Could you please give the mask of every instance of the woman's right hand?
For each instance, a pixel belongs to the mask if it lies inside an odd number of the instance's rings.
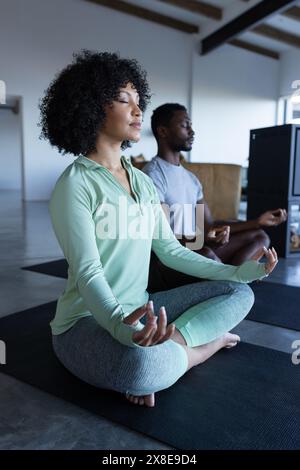
[[[267,275],[271,273],[274,269],[278,262],[278,256],[276,251],[275,248],[268,249],[265,247],[261,248],[263,249],[259,249],[251,259],[258,261],[264,256],[266,257],[265,270],[265,271]]]
[[[159,318],[154,314],[153,301],[149,301],[147,304],[137,309],[126,317],[123,321],[125,324],[134,325],[145,315],[147,315],[145,327],[141,330],[134,333],[132,338],[134,342],[142,346],[150,346],[162,343],[166,341],[172,337],[175,331],[175,325],[171,324],[167,325],[167,316],[165,307],[161,307],[159,311]]]

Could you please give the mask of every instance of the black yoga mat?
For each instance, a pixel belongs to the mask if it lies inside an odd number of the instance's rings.
[[[255,282],[250,285],[255,295],[255,303],[246,319],[300,331],[300,288],[276,283],[262,282]]]
[[[26,270],[36,272],[43,274],[45,274],[57,277],[66,278],[68,277],[68,264],[66,260],[64,259],[58,259],[60,260],[50,261],[52,262],[43,263],[36,265],[22,267],[23,270]]]
[[[72,375],[61,365],[52,352],[49,322],[55,311],[56,301],[17,313],[0,319],[0,338],[5,341],[7,349],[7,364],[0,366],[1,371],[91,412],[97,414],[180,449],[300,449],[300,403],[299,399],[300,367],[292,364],[291,355],[257,346],[242,343],[230,350],[222,350],[205,363],[190,370],[171,387],[156,394],[156,406],[152,409],[131,404],[119,393],[95,388],[81,381]]]

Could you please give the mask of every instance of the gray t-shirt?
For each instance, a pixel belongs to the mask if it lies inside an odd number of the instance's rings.
[[[143,167],[143,171],[153,180],[161,202],[167,204],[170,210],[170,224],[173,231],[176,235],[180,235],[191,236],[195,235],[195,211],[197,202],[203,198],[203,192],[201,184],[196,176],[181,165],[174,165],[159,157],[155,156],[152,160]]]

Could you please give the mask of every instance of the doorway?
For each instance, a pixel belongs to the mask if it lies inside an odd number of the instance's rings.
[[[6,104],[0,104],[0,191],[14,191],[19,193],[22,200],[23,198],[23,154],[22,123],[22,101],[21,97],[13,96],[6,96]]]

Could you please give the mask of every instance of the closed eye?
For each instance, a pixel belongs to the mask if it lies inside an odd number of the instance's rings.
[[[119,100],[119,102],[127,104],[129,104],[129,102],[121,100]],[[140,104],[136,103],[136,104],[140,109]]]

